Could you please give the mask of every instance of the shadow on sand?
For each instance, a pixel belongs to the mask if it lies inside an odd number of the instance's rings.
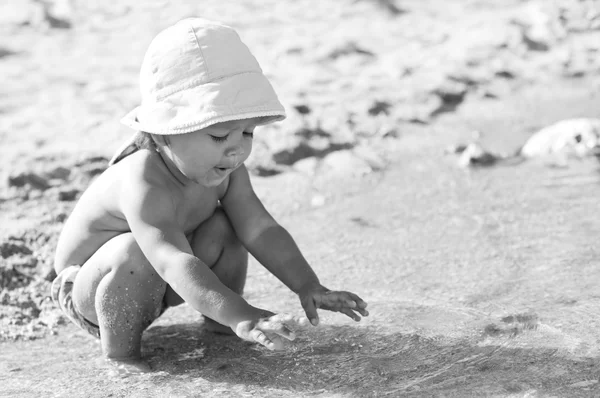
[[[147,331],[144,344],[146,357],[155,371],[161,371],[181,379],[177,393],[187,395],[185,380],[201,378],[210,382],[249,386],[265,389],[274,388],[304,395],[335,392],[352,396],[466,396],[508,395],[531,392],[554,394],[561,396],[594,396],[600,367],[594,359],[568,358],[553,349],[516,347],[508,336],[505,344],[492,346],[479,344],[485,334],[470,341],[452,341],[424,338],[414,334],[386,334],[378,330],[346,326],[326,326],[310,332],[292,344],[288,351],[272,352],[244,342],[233,336],[216,335],[202,330],[200,324],[171,326],[157,326]]]

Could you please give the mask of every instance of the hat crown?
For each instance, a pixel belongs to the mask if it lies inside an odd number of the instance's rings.
[[[150,44],[143,61],[140,73],[140,88],[142,101],[148,100],[155,101],[180,91],[241,73],[257,72],[262,73],[258,62],[233,28],[215,22],[200,18],[188,18],[181,21],[159,33]]]

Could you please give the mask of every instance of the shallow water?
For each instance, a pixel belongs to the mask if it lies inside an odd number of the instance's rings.
[[[278,218],[287,227],[327,287],[355,291],[368,302],[371,315],[358,324],[338,314],[321,314],[321,326],[309,329],[283,352],[271,352],[230,337],[217,336],[204,332],[199,316],[186,306],[167,311],[144,335],[143,354],[152,369],[151,374],[116,377],[98,365],[99,343],[70,325],[46,340],[0,344],[0,396],[121,396],[136,397],[241,396],[287,397],[308,396],[551,396],[590,397],[599,395],[598,333],[600,304],[597,238],[600,226],[597,220],[600,176],[596,159],[569,162],[568,167],[557,167],[546,161],[481,169],[461,169],[453,156],[442,156],[445,146],[469,136],[465,130],[444,130],[445,135],[430,128],[422,134],[406,136],[396,142],[391,164],[383,174],[352,190],[353,195]],[[254,305],[300,315],[298,299],[263,269],[252,261],[245,297]],[[517,142],[526,135],[522,130],[507,137],[504,143]],[[499,127],[491,118],[487,123],[496,137]],[[555,116],[577,114],[562,106]],[[598,103],[585,101],[591,110]],[[346,181],[331,181],[331,188]],[[292,197],[289,190],[279,194]]]

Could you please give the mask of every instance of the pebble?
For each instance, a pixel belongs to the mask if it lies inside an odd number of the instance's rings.
[[[61,201],[74,201],[77,197],[80,191],[76,189],[71,189],[69,190],[62,190],[58,192],[58,200]]]
[[[462,152],[460,156],[458,161],[459,165],[463,167],[486,166],[490,166],[494,164],[499,160],[498,156],[486,150],[480,145],[476,143],[469,143],[466,147]]]
[[[298,113],[302,115],[306,115],[311,113],[311,111],[310,107],[306,105],[301,104],[299,105],[295,105],[294,108]]]

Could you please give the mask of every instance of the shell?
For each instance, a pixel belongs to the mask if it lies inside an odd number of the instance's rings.
[[[520,153],[523,157],[530,158],[538,157],[556,154],[563,154],[581,158],[596,155],[600,152],[600,119],[585,118],[563,120],[541,129],[532,136],[524,145],[521,149]]]

